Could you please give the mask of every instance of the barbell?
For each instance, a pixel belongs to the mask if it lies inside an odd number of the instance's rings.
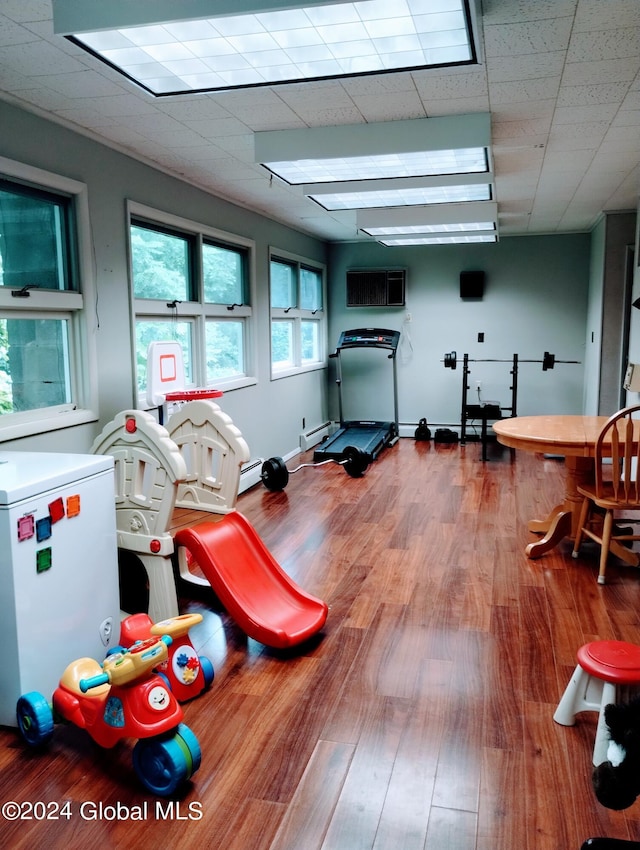
[[[331,458],[315,463],[303,463],[294,469],[289,470],[281,457],[272,457],[264,461],[261,470],[261,478],[264,485],[268,490],[275,492],[284,490],[289,480],[289,476],[306,467],[319,467],[331,463],[341,465],[352,478],[359,478],[364,474],[370,462],[368,454],[358,447],[348,446],[344,449],[342,458]]]
[[[542,371],[553,370],[556,363],[571,364],[576,364],[581,361],[569,360],[557,360],[554,354],[545,351],[542,360],[526,359],[520,359],[516,357],[510,360],[504,359],[474,359],[466,358],[466,362],[483,362],[516,363],[542,363]],[[455,350],[445,354],[443,361],[445,368],[449,368],[455,370],[457,366],[457,354]]]

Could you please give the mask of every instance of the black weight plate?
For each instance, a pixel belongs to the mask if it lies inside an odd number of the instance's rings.
[[[357,478],[362,476],[366,470],[369,464],[369,459],[367,454],[359,448],[354,446],[347,446],[344,450],[343,454],[345,459],[344,467],[346,472],[352,477]]]
[[[286,486],[289,479],[289,472],[282,458],[278,457],[273,457],[263,462],[261,473],[261,478],[266,488],[273,492],[282,491]]]

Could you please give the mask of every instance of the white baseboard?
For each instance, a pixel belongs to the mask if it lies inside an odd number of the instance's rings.
[[[264,460],[263,458],[255,458],[243,465],[240,475],[239,488],[238,492],[242,493],[261,481],[261,473]]]

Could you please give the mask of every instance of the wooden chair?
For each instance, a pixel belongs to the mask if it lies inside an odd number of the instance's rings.
[[[639,566],[639,556],[622,543],[640,539],[640,534],[633,534],[629,528],[618,528],[614,523],[616,511],[640,511],[640,483],[638,479],[638,469],[640,458],[640,423],[632,417],[640,410],[639,404],[621,410],[611,416],[601,430],[595,445],[595,477],[593,482],[578,486],[578,492],[584,497],[572,555],[577,559],[582,539],[586,535],[599,544],[601,548],[598,584],[604,584],[607,562],[610,551],[630,565]]]

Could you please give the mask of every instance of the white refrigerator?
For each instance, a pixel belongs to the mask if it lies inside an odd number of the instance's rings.
[[[16,726],[16,704],[20,695],[31,690],[39,690],[49,701],[66,666],[78,657],[89,656],[102,662],[110,645],[118,643],[120,616],[113,457],[92,455],[24,452],[0,452],[0,645],[3,651],[0,666],[0,725]]]

